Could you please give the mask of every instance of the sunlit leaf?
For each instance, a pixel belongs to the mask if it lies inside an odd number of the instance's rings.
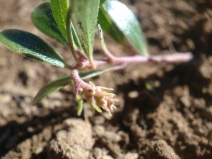
[[[51,7],[54,18],[60,30],[66,39],[67,39],[66,26],[66,19],[68,11],[69,5],[69,0],[51,0]]]
[[[70,17],[74,27],[78,36],[83,49],[88,58],[92,65],[93,55],[93,48],[95,32],[97,24],[97,19],[98,15],[99,5],[100,0],[72,0],[71,7],[71,13]]]
[[[102,5],[105,1],[107,1],[107,0],[100,0],[100,5]],[[118,1],[118,0],[110,0],[110,1]],[[109,0],[108,0],[109,1]]]
[[[56,23],[52,13],[51,6],[49,2],[44,2],[35,8],[31,14],[31,18],[35,26],[44,33],[49,36],[57,40],[63,44],[66,45],[68,45],[68,43],[59,29]]]
[[[41,39],[35,35],[31,33],[26,32],[21,30],[13,29],[7,29],[9,30],[4,30],[0,31],[0,42],[6,46],[9,49],[15,52],[23,55],[33,59],[51,64],[56,66],[63,67],[65,66],[65,63],[62,57],[58,54],[45,42]]]
[[[121,44],[124,44],[125,40],[125,36],[124,35],[116,25],[111,19],[110,17],[105,11],[101,5],[100,8],[98,16],[98,24],[100,24],[102,29],[103,29],[104,33],[106,33],[107,34],[117,42]]]
[[[69,84],[73,82],[71,76],[64,76],[62,77],[61,77],[55,80],[50,82],[42,88],[39,91],[35,97],[33,101],[33,105],[37,104],[39,102],[45,97],[50,94],[60,89]]]
[[[145,39],[143,33],[141,29],[138,21],[135,16],[129,8],[122,3],[118,1],[112,0],[106,0],[102,5],[104,9],[111,18],[113,21],[126,37],[129,41],[140,53],[144,55],[148,55],[148,52]]]

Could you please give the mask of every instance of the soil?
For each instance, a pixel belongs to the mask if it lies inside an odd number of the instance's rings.
[[[106,73],[90,80],[97,85],[114,88],[118,99],[117,108],[111,118],[106,112],[93,114],[86,102],[83,116],[77,117],[76,112],[77,104],[74,98],[73,88],[68,86],[61,90],[52,94],[46,98],[38,105],[32,107],[32,101],[38,90],[48,82],[62,75],[70,74],[70,71],[34,61],[11,52],[2,45],[0,47],[0,158],[6,159],[91,159],[212,159],[212,67],[212,14],[212,4],[210,0],[198,0],[194,1],[188,0],[121,0],[128,5],[138,18],[146,35],[150,54],[166,54],[176,52],[192,52],[195,58],[191,61],[186,63],[153,63],[132,65],[120,71]],[[15,28],[31,32],[43,38],[58,52],[66,59],[71,60],[72,56],[69,50],[43,34],[34,27],[30,19],[30,11],[42,1],[12,0],[8,1],[0,0],[0,29]],[[106,39],[107,46],[115,55],[126,55],[125,50],[110,39]],[[99,44],[99,40],[97,38],[93,53],[98,56],[103,53]],[[146,86],[151,85],[151,90]]]

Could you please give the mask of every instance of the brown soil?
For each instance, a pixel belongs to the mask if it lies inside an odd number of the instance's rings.
[[[93,114],[86,103],[83,117],[76,117],[76,103],[74,99],[73,88],[69,86],[49,96],[36,106],[32,106],[32,101],[37,91],[49,81],[70,73],[70,71],[37,62],[13,53],[0,44],[0,92],[0,158],[5,159],[63,159],[84,159],[88,158],[93,159],[181,159],[212,159],[212,67],[212,18],[212,5],[210,0],[198,0],[194,1],[188,0],[158,0],[121,0],[132,9],[140,21],[149,45],[149,51],[153,54],[166,54],[166,53],[191,51],[194,55],[194,59],[187,63],[179,63],[143,64],[129,66],[123,70],[104,74],[91,80],[97,85],[114,88],[118,98],[117,109],[111,118],[107,113]],[[16,28],[28,31],[40,36],[44,39],[67,59],[71,59],[71,55],[68,49],[40,33],[32,24],[30,17],[31,10],[42,1],[12,0],[8,1],[0,0],[0,29]],[[110,50],[116,54],[124,54],[123,49],[108,39],[107,44]],[[102,53],[98,39],[93,52],[98,55]],[[150,91],[144,86],[148,83],[154,88]]]

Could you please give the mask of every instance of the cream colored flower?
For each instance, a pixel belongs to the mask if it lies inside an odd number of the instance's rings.
[[[99,86],[95,86],[95,84],[91,82],[89,82],[90,87],[91,85],[92,91],[84,90],[81,89],[80,91],[80,95],[84,95],[90,106],[95,110],[99,112],[102,112],[101,108],[108,112],[111,117],[112,115],[111,111],[112,112],[116,108],[114,104],[114,103],[119,100],[112,98],[115,97],[115,94],[107,92],[105,91],[108,90],[113,90],[112,88],[108,88]]]

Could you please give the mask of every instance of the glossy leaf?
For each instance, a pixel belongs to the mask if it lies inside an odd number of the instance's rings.
[[[68,45],[68,43],[59,29],[55,20],[52,13],[51,6],[49,2],[44,2],[35,8],[31,14],[31,18],[35,26],[44,33],[49,36],[57,40],[63,44],[66,45]]]
[[[122,3],[118,1],[112,0],[106,0],[102,5],[104,9],[117,26],[122,32],[133,46],[142,54],[144,55],[148,55],[148,53],[145,39],[143,33],[141,29],[138,21],[135,16],[129,8]]]
[[[33,101],[33,105],[37,104],[39,102],[45,97],[50,94],[60,89],[69,84],[73,83],[72,77],[68,75],[66,76],[64,76],[59,78],[55,80],[50,82],[42,88],[39,91],[35,97]],[[99,75],[108,71],[110,71],[110,69],[106,69],[104,70],[100,70],[83,73],[80,73],[80,77],[83,79],[91,78]],[[82,108],[80,105],[79,110],[79,114],[82,110]],[[78,102],[83,102],[79,100]]]
[[[69,84],[73,82],[71,77],[69,76],[64,76],[62,77],[61,77],[53,81],[52,81],[46,85],[41,89],[40,90],[35,97],[33,101],[33,105],[37,104],[39,102],[45,97],[50,94],[60,89]]]
[[[124,44],[125,40],[125,36],[124,35],[116,25],[111,19],[110,17],[105,11],[101,5],[100,8],[98,16],[98,24],[100,24],[102,29],[103,29],[104,33],[106,33],[107,34],[117,42],[121,44]]]
[[[61,67],[65,67],[65,63],[61,56],[54,51],[48,44],[41,39],[35,35],[31,33],[26,32],[21,30],[13,29],[7,29],[9,30],[4,30],[0,31],[0,42],[6,46],[9,49],[15,52],[23,55],[33,59],[51,64],[57,66]]]
[[[51,0],[51,7],[54,18],[60,30],[66,39],[67,39],[66,26],[66,21],[69,5],[69,0]]]
[[[74,27],[78,36],[83,49],[88,58],[92,65],[93,57],[93,48],[95,32],[97,24],[97,19],[99,7],[99,4],[100,0],[72,0],[71,7],[70,17]]]

